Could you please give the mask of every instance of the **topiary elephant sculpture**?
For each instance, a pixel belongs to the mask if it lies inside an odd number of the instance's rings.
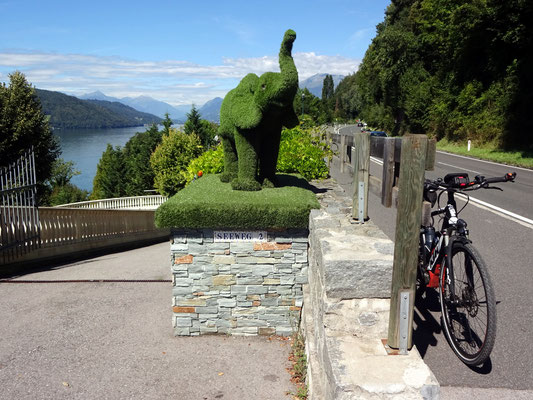
[[[224,150],[224,171],[220,178],[224,182],[230,182],[234,190],[259,190],[263,187],[273,187],[276,182],[275,176],[282,126],[292,128],[298,125],[298,118],[293,108],[293,101],[298,88],[298,74],[291,53],[296,34],[293,30],[286,30],[279,54],[280,73],[267,72],[259,76],[251,73],[245,76],[236,88],[227,93],[221,105],[219,135],[222,141]]]

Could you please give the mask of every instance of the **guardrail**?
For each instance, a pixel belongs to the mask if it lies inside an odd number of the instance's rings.
[[[169,198],[161,195],[150,195],[146,196],[125,197],[88,201],[65,204],[56,206],[55,208],[80,208],[103,209],[155,209],[165,202]]]
[[[401,138],[393,138],[371,137],[366,133],[356,131],[344,133],[327,133],[328,142],[337,144],[342,173],[346,165],[350,165],[354,172],[354,187],[352,217],[359,223],[363,223],[368,217],[368,195],[369,189],[379,197],[383,206],[390,207],[394,205],[397,209],[396,229],[388,340],[389,347],[399,349],[403,354],[412,347],[412,328],[416,281],[416,272],[418,260],[419,233],[422,220],[428,218],[430,209],[429,203],[422,201],[422,194],[425,170],[434,170],[436,142],[428,139],[426,135],[406,135]],[[383,160],[383,173],[382,179],[369,175],[370,155]],[[400,313],[400,306],[405,312]],[[345,163],[348,158],[351,164]]]
[[[46,207],[40,207],[38,227],[40,231],[39,247],[10,261],[11,266],[49,259],[55,259],[73,255],[111,248],[118,248],[122,246],[168,238],[170,234],[169,229],[160,229],[155,227],[154,220],[155,210],[118,210]]]

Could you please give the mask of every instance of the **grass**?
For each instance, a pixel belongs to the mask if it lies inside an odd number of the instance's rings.
[[[528,168],[533,168],[533,153],[525,151],[506,151],[486,145],[482,147],[472,143],[470,151],[468,151],[466,143],[454,143],[442,138],[437,144],[437,149],[439,150],[480,159],[492,161],[510,165]]]
[[[308,390],[305,381],[307,373],[307,360],[305,352],[305,338],[299,333],[295,333],[292,338],[292,350],[289,359],[292,364],[292,366],[289,371],[291,374],[291,381],[297,386],[297,392],[292,394],[294,399],[301,400],[306,400],[308,395]]]
[[[281,187],[271,188],[265,188],[259,191],[232,191],[230,183],[221,183],[218,175],[206,175],[195,181],[179,192],[158,208],[155,217],[156,227],[166,227],[198,229],[202,228],[213,229],[273,229],[308,228],[309,213],[311,209],[321,208],[311,187],[304,179],[291,175],[278,175]]]

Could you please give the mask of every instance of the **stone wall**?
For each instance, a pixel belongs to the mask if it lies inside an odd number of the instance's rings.
[[[304,285],[304,306],[301,327],[305,338],[308,363],[307,380],[310,400],[383,399],[439,399],[439,385],[432,372],[425,364],[414,347],[407,356],[391,355],[382,341],[387,338],[394,245],[379,228],[369,221],[362,225],[351,223],[351,198],[332,179],[315,183],[323,189],[319,197],[322,209],[311,211],[309,229],[310,248],[308,284]]]
[[[266,241],[214,241],[214,230],[203,229],[201,230],[172,230],[171,255],[173,279],[173,322],[175,335],[194,336],[204,334],[261,335],[278,335],[289,336],[298,329],[303,299],[302,285],[307,282],[308,256],[308,230],[290,230],[281,232],[267,231]]]

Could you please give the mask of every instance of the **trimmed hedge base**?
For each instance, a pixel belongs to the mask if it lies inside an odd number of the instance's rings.
[[[265,188],[259,191],[234,191],[229,183],[222,183],[218,174],[216,175],[206,175],[193,182],[163,204],[156,210],[155,219],[156,226],[160,228],[165,227],[199,229],[203,228],[220,229],[269,229],[308,228],[310,210],[321,208],[311,187],[304,179],[291,175],[277,175],[281,187],[271,188]]]

